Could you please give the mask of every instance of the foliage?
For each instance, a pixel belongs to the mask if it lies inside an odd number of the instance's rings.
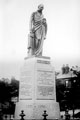
[[[12,98],[17,97],[18,97],[19,93],[18,95],[19,91],[19,81],[17,81],[17,80],[12,78],[11,81],[11,83],[6,81],[6,79],[4,78],[0,80],[0,108],[2,109],[3,113],[5,113],[9,112],[10,113],[14,111],[14,101],[13,103]]]

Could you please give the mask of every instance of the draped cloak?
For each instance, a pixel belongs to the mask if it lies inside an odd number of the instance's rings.
[[[31,48],[33,52],[32,54],[34,55],[38,55],[42,53],[43,41],[45,39],[47,31],[47,27],[46,20],[43,16],[44,15],[37,12],[39,11],[35,12],[31,15],[31,16],[30,26],[31,32],[29,36],[28,50],[30,48]]]

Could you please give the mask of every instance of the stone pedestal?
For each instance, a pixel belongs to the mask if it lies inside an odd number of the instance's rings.
[[[54,119],[58,118],[59,120],[60,116],[59,105],[56,101],[56,97],[55,82],[55,72],[53,66],[51,64],[50,58],[48,57],[34,57],[32,58],[26,58],[25,61],[23,68],[21,69],[20,84],[19,97],[19,101],[16,105],[15,115],[15,119],[20,119],[20,116],[21,110],[24,110],[24,112],[26,116],[23,118],[28,119],[43,119],[42,113],[43,115],[44,111],[45,110],[46,110],[48,115],[47,118],[50,119]]]

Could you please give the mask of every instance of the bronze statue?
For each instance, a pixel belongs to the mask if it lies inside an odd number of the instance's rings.
[[[32,13],[30,23],[30,31],[28,43],[28,55],[30,56],[34,55],[38,56],[42,55],[42,52],[43,42],[46,37],[47,29],[47,25],[46,20],[43,15],[42,12],[44,8],[44,7],[41,3],[38,7],[38,10],[37,11]]]

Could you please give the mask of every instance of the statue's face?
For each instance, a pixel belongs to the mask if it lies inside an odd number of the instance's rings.
[[[42,12],[43,10],[43,8],[38,9],[39,12]]]
[[[38,11],[42,11],[44,8],[44,6],[42,4],[38,6]]]

